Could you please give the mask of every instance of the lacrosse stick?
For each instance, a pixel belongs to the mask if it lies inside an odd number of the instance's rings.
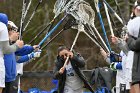
[[[77,20],[84,24],[88,24],[89,26],[89,22],[91,24],[95,23],[94,22],[95,13],[94,12],[88,3],[82,0],[71,0],[67,3],[71,5],[68,5],[64,8],[66,9],[62,11],[64,11],[69,14],[70,14]],[[93,31],[91,30],[89,30],[91,34],[95,37],[96,37]],[[90,26],[89,29],[91,29]]]
[[[124,25],[126,25],[126,22],[122,14],[121,9],[118,3],[118,0],[115,0],[115,2],[119,11],[119,12],[121,16],[122,21],[123,20]]]
[[[110,51],[106,44],[105,43],[103,39],[94,25],[91,26],[94,28],[94,29],[96,33],[99,37],[105,47],[105,50],[108,50],[105,52],[110,53]],[[103,46],[102,48],[104,49]]]
[[[36,7],[35,8],[33,12],[28,21],[23,30],[23,33],[25,31],[31,21],[37,10],[39,6],[42,2],[42,0],[40,0]]]
[[[125,25],[123,21],[118,15],[110,6],[105,0],[103,0],[103,1],[109,9],[116,17],[122,24],[123,25]]]
[[[18,92],[16,93],[20,93],[20,75],[18,78]]]
[[[43,28],[43,30],[40,31],[31,41],[30,40],[28,44],[30,44],[37,38],[49,27],[48,32],[52,27],[54,23],[55,19],[53,19],[45,28]],[[50,27],[49,26],[50,26]]]
[[[48,43],[44,45],[41,49],[41,50],[48,46],[54,39],[64,31],[69,29],[73,26],[76,25],[75,22],[75,20],[71,19],[69,19],[62,29],[54,36],[47,42]]]
[[[32,1],[33,0],[29,0],[31,1],[29,2],[24,15],[24,20],[26,16],[31,5]]]
[[[22,13],[20,24],[19,31],[19,38],[21,41],[22,37],[22,32],[24,20],[25,18],[24,19],[26,5],[26,0],[23,0]],[[18,88],[17,93],[20,93],[20,78],[19,76],[18,83]]]
[[[80,31],[78,31],[76,36],[70,49],[70,51],[72,51],[74,47],[74,45],[75,45],[80,33]],[[69,59],[69,56],[68,56],[65,61],[63,67],[66,68],[67,63]]]
[[[108,9],[105,3],[103,1],[103,3],[105,10],[108,22],[111,33],[112,36],[114,36],[114,34],[112,26],[110,19],[109,12],[108,14]]]
[[[21,20],[20,21],[19,34],[19,38],[21,41],[22,37],[22,32],[24,20],[25,11],[26,5],[26,0],[23,0],[22,13]]]
[[[46,35],[38,45],[41,46],[47,39],[58,27],[64,20],[67,16],[67,13],[56,25],[50,32]]]
[[[99,6],[99,1],[98,0],[94,0],[96,10],[99,18],[102,29],[106,43],[110,51],[111,51],[111,49],[107,36],[104,25],[101,14],[100,15],[100,10],[98,4]]]
[[[104,50],[108,53],[110,52],[107,46],[106,46],[105,42],[102,42],[105,47],[105,49],[102,45],[98,40],[96,37],[92,37],[86,31],[82,30],[83,33],[86,34],[98,47],[102,48]],[[96,28],[94,28],[96,33],[97,32],[97,34],[101,40],[102,38]],[[85,25],[86,29],[90,30],[90,29],[88,29],[88,27],[87,27],[88,25],[87,26]],[[107,50],[107,51],[106,50]]]

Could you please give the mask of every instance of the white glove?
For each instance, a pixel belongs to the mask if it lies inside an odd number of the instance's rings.
[[[36,51],[38,52],[34,52],[34,57],[40,57],[41,51]]]
[[[39,51],[30,53],[31,54],[28,54],[29,59],[36,58],[36,57],[40,57],[41,51],[40,49]]]

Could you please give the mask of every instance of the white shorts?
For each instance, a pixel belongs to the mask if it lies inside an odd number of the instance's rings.
[[[0,57],[0,87],[3,88],[5,87],[5,68],[4,61],[3,57]]]
[[[65,85],[64,89],[64,93],[83,93],[83,88],[80,88],[76,90],[74,90],[70,87],[66,87]]]

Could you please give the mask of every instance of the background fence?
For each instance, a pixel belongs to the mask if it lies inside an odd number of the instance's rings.
[[[21,87],[22,91],[27,92],[29,89],[34,88],[38,88],[42,91],[51,91],[51,89],[55,88],[55,84],[52,82],[53,78],[52,71],[49,71],[45,72],[24,72],[23,76],[21,76]],[[83,70],[83,72],[87,78],[89,81],[89,79],[91,75],[91,70]]]

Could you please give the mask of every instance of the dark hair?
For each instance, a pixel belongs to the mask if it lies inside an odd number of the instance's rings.
[[[140,0],[137,0],[137,2],[140,6]]]
[[[69,50],[69,48],[63,45],[62,45],[58,47],[57,52],[58,50],[58,56],[60,52],[60,51],[65,50],[63,49]]]

